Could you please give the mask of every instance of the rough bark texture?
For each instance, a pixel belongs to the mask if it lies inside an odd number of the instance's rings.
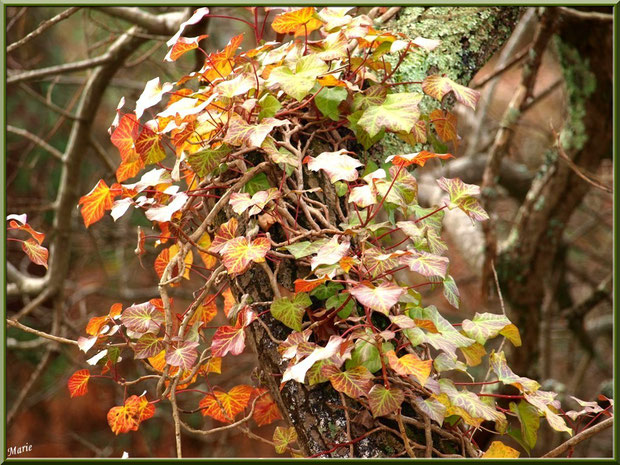
[[[415,66],[415,72],[425,75],[429,72],[444,73],[466,85],[473,75],[503,43],[509,35],[520,13],[520,8],[405,8],[401,17],[392,24],[412,38],[419,36],[442,39],[443,44],[437,55],[441,57],[439,61],[430,64],[430,68],[420,68],[414,63],[404,63],[400,79],[408,81],[407,75]],[[307,456],[331,450],[334,444],[346,442],[346,421],[339,394],[326,383],[310,387],[291,381],[280,390],[279,375],[287,365],[282,363],[275,344],[261,325],[255,322],[249,327],[248,338],[259,358],[259,378],[269,389],[287,421],[296,428],[302,453]],[[254,301],[271,301],[274,296],[266,273],[260,267],[256,266],[235,280],[233,291],[238,298],[246,294]],[[358,457],[380,457],[391,456],[403,451],[403,445],[390,433],[381,431],[354,443],[354,455]],[[305,276],[307,270],[298,270],[293,262],[282,261],[280,265],[278,276],[280,285],[290,290],[296,278]],[[274,337],[283,340],[290,331],[267,315],[264,320]],[[343,446],[321,456],[330,457],[349,457],[350,446]],[[368,430],[359,422],[351,421],[351,438],[357,438]],[[446,453],[461,451],[460,443],[456,451],[438,439],[433,441],[436,448]],[[330,214],[337,218],[333,208],[333,199],[327,194],[325,199],[320,199],[331,209]],[[420,437],[411,429],[412,438],[417,442],[424,444],[424,430]],[[317,181],[304,172],[305,182],[311,187],[312,180]],[[350,407],[356,408],[352,401]]]
[[[591,186],[583,180],[553,150],[546,153],[546,159],[520,210],[514,227],[499,257],[498,270],[507,301],[512,310],[512,320],[521,330],[524,345],[515,352],[511,366],[516,373],[536,377],[540,374],[538,366],[541,308],[545,292],[545,285],[555,265],[565,226]],[[568,101],[568,116],[559,141],[577,165],[589,172],[596,172],[601,160],[612,155],[612,46],[613,34],[611,21],[604,23],[563,16],[559,22],[555,44],[565,78]]]

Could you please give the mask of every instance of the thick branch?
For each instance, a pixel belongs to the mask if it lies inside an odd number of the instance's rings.
[[[581,432],[551,451],[540,457],[543,458],[550,458],[557,457],[575,446],[585,440],[612,426],[614,421],[614,417],[611,417]]]

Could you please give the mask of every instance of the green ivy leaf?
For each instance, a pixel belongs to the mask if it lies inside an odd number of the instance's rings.
[[[509,407],[512,412],[516,414],[520,424],[520,438],[528,453],[535,447],[537,440],[537,435],[540,424],[540,415],[537,408],[522,400],[518,404],[510,402]]]
[[[259,173],[248,181],[242,189],[242,192],[245,192],[251,195],[251,196],[260,191],[267,190],[272,187],[265,173]]]
[[[302,57],[295,63],[295,68],[293,69],[288,66],[281,66],[273,69],[267,81],[267,86],[278,85],[288,95],[300,101],[309,94],[316,82],[317,77],[327,72],[329,68],[326,63],[313,53]]]
[[[188,156],[187,161],[198,176],[203,177],[212,172],[217,168],[223,158],[230,153],[230,148],[226,145],[222,145],[216,149],[208,149],[202,150]]]
[[[348,94],[346,89],[342,87],[333,87],[331,88],[323,88],[317,95],[314,100],[319,111],[325,116],[337,122],[340,118],[340,113],[339,108],[340,103],[346,99]]]
[[[261,109],[258,116],[259,122],[265,118],[270,118],[274,116],[282,106],[281,102],[277,98],[270,94],[265,94],[258,102]]]
[[[325,300],[330,298],[334,296],[344,288],[341,284],[332,282],[331,281],[317,287],[317,288],[312,291],[310,295],[320,300]]]
[[[423,95],[415,93],[399,93],[388,95],[382,104],[370,106],[365,110],[358,123],[367,133],[370,137],[374,137],[383,129],[394,132],[410,132],[417,121],[419,117],[418,103],[419,103]]]
[[[460,300],[459,291],[454,279],[451,275],[447,275],[443,281],[443,295],[448,301],[451,305],[458,309],[459,308]]]
[[[287,326],[297,331],[301,331],[302,327],[301,324],[306,308],[312,305],[312,301],[308,295],[304,293],[298,293],[292,301],[287,297],[274,300],[271,306],[270,311],[273,317]]]
[[[373,417],[385,416],[399,409],[404,399],[404,394],[401,389],[395,388],[386,389],[382,384],[375,384],[369,392],[368,397],[369,404]]]

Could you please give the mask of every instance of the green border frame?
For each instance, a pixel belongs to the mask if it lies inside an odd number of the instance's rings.
[[[201,1],[185,0],[177,6],[209,5],[242,6],[288,6],[292,4],[302,6],[373,6],[379,3],[384,6],[559,6],[613,6],[614,22],[614,70],[613,109],[614,127],[613,158],[615,162],[618,151],[618,141],[616,137],[618,126],[618,90],[620,86],[618,79],[618,21],[620,17],[618,2],[613,0],[591,2],[575,0],[549,0],[542,3],[530,0],[494,2],[490,0],[481,0],[474,2],[461,2],[457,0],[431,1],[422,2],[385,0],[381,2],[370,0],[344,1],[334,2],[302,0],[283,1],[277,0],[268,1],[240,0],[229,2],[222,0]],[[127,461],[117,458],[94,459],[105,463],[154,462],[163,464],[184,462],[277,463],[297,463],[301,460],[305,463],[323,463],[326,459],[330,463],[345,463],[367,461],[385,463],[401,463],[407,459],[348,459],[230,458],[147,459],[130,457]],[[139,0],[132,2],[121,0],[109,0],[104,3],[100,2],[44,1],[29,2],[22,0],[0,0],[0,22],[5,30],[6,10],[7,6],[98,6],[121,5],[153,6],[168,3],[162,0],[158,1]],[[0,118],[3,136],[0,142],[3,160],[0,164],[0,178],[6,186],[6,126],[7,122],[6,93],[6,53],[3,53],[3,71],[0,77],[2,88],[0,95],[0,105],[3,109]],[[516,463],[562,463],[566,460],[570,463],[620,463],[618,452],[618,425],[615,421],[613,428],[613,442],[614,458],[590,459],[577,458],[568,460],[564,458],[549,459],[531,458],[519,458]],[[4,422],[0,439],[2,463],[30,463],[54,462],[90,463],[93,459],[42,458],[7,458],[6,424]],[[2,263],[0,270],[0,278],[4,286],[0,293],[4,320],[6,316],[6,242],[4,239],[0,248],[0,259]],[[2,386],[6,386],[6,324],[0,328],[0,338],[2,342],[2,356],[0,360],[0,367]],[[614,196],[613,229],[616,230],[618,215],[617,209],[618,195],[616,190],[619,171],[618,164],[614,163]],[[618,317],[615,298],[613,302],[614,324],[613,353],[617,354],[618,344]],[[613,259],[613,288],[615,293],[617,286],[618,247],[614,236]],[[6,231],[6,192],[3,187],[0,191],[0,199],[3,226],[2,231]],[[416,459],[416,462],[423,461],[433,463],[462,463],[463,459]],[[2,401],[0,405],[0,414],[6,422],[6,390],[3,389]],[[618,388],[615,376],[618,371],[618,357],[614,358],[614,397],[617,398]],[[507,463],[509,459],[483,460],[484,463]],[[0,40],[2,50],[6,49],[6,29]],[[464,459],[470,462],[482,461],[478,459]]]

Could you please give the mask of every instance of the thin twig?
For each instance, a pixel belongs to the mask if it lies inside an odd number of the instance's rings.
[[[36,135],[24,129],[15,127],[11,125],[6,125],[7,132],[19,135],[28,139],[38,145],[49,153],[57,159],[62,161],[63,153]]]
[[[614,421],[614,417],[611,417],[594,426],[583,431],[573,437],[551,451],[540,457],[543,458],[550,458],[557,457],[575,446],[585,440],[612,426]]]
[[[71,7],[50,19],[42,22],[37,28],[18,41],[11,44],[6,49],[7,53],[9,53],[33,39],[38,36],[50,27],[59,22],[67,18],[72,15],[80,9],[80,7]]]
[[[6,319],[7,325],[20,329],[28,333],[33,334],[46,339],[60,343],[74,345],[78,345],[77,341],[57,336],[34,329],[27,326],[13,319]]]

